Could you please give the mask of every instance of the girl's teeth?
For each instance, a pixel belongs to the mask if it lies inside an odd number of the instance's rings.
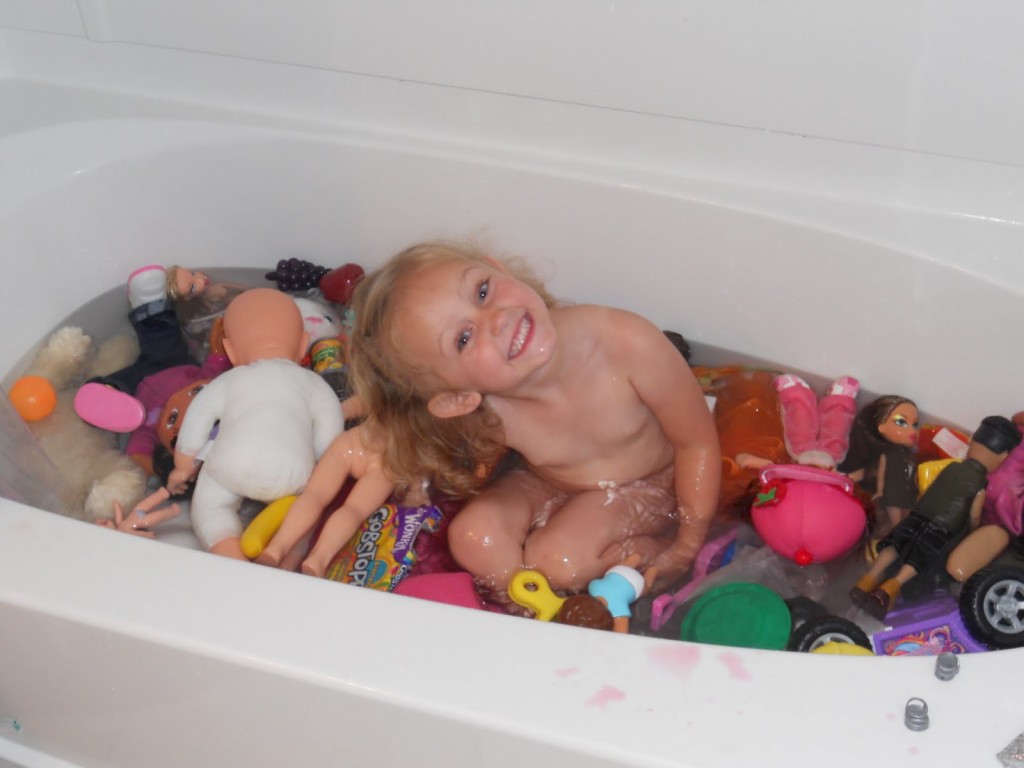
[[[513,341],[510,351],[509,360],[515,357],[520,353],[532,326],[529,318],[524,318]]]

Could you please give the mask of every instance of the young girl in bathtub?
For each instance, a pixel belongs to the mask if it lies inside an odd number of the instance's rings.
[[[512,575],[525,567],[541,571],[556,590],[579,591],[627,556],[638,555],[642,570],[656,567],[660,584],[670,584],[684,575],[702,544],[717,506],[720,460],[716,431],[701,389],[682,357],[660,329],[631,312],[599,306],[558,304],[529,272],[490,257],[474,246],[429,242],[408,248],[360,283],[353,306],[356,324],[351,365],[356,388],[388,436],[383,463],[393,479],[430,476],[437,491],[471,499],[449,524],[449,544],[454,559],[497,599],[503,599]],[[519,461],[488,483],[485,467],[494,467],[507,447]]]

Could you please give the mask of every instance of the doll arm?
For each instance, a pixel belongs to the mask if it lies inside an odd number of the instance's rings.
[[[872,500],[877,500],[883,497],[885,490],[885,476],[887,468],[887,462],[885,454],[883,452],[878,459],[878,465],[876,475],[877,479],[876,490]]]
[[[302,565],[302,573],[322,577],[333,558],[352,537],[364,521],[387,500],[396,486],[387,477],[379,465],[374,465],[357,481],[342,506],[333,512],[325,524],[311,552]]]
[[[150,529],[161,523],[174,518],[180,514],[180,507],[176,503],[163,508],[151,511],[168,499],[170,495],[166,489],[161,488],[138,503],[126,517],[121,506],[118,502],[114,502],[114,521],[100,520],[94,521],[99,525],[120,531],[149,538],[155,536]]]
[[[208,440],[212,429],[224,411],[229,371],[210,382],[195,396],[186,412],[175,446],[174,457],[174,468],[169,474],[167,488],[173,495],[184,493],[188,483],[198,474],[200,462],[195,458]]]
[[[620,345],[628,350],[631,381],[639,396],[655,416],[674,450],[675,488],[679,507],[680,523],[674,544],[653,561],[659,572],[659,583],[668,584],[679,579],[690,566],[704,542],[717,507],[721,475],[721,458],[718,438],[713,419],[699,384],[683,358],[660,330],[644,319],[625,312],[623,321],[617,324]]]
[[[738,467],[745,469],[760,469],[774,464],[770,460],[747,453],[738,453],[734,459]]]
[[[972,502],[969,518],[969,530],[973,531],[979,527],[982,510],[986,494],[985,490],[980,490]]]
[[[304,535],[313,529],[324,510],[341,489],[350,474],[357,470],[354,459],[360,447],[357,435],[358,428],[340,434],[329,446],[316,465],[305,487],[295,500],[280,527],[255,561],[265,565],[278,566]]]

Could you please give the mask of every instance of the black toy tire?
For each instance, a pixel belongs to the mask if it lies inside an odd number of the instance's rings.
[[[787,646],[788,650],[802,652],[810,652],[831,641],[844,642],[860,646],[869,650],[874,650],[865,632],[854,622],[838,616],[826,615],[809,619],[794,630]]]
[[[983,569],[970,578],[963,587],[959,603],[962,620],[970,634],[977,640],[994,649],[1014,648],[1024,646],[1024,569],[1010,566],[998,566]]]

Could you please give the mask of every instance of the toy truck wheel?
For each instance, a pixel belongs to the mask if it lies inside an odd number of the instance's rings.
[[[995,649],[1013,648],[1024,646],[1024,569],[1003,566],[983,569],[970,578],[963,588],[960,599],[960,609],[965,626],[976,639]]]
[[[867,636],[861,628],[853,622],[837,616],[826,615],[809,619],[795,629],[791,636],[788,646],[789,651],[810,652],[830,642],[850,643],[871,650],[872,646]]]

